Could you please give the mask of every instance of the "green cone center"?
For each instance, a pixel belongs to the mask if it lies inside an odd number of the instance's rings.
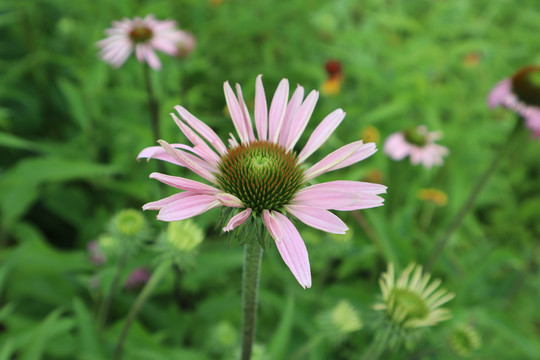
[[[527,66],[518,71],[512,78],[512,89],[513,91],[521,101],[528,105],[540,106],[540,66]]]
[[[413,319],[424,318],[428,315],[429,311],[425,301],[415,292],[405,289],[396,288],[392,291],[394,296],[396,309],[400,308],[407,314],[406,319]]]
[[[417,146],[422,147],[426,145],[426,138],[424,134],[419,133],[419,131],[415,128],[412,128],[405,130],[404,135],[405,139],[409,144],[413,144]]]
[[[152,38],[153,34],[152,30],[146,27],[137,27],[130,31],[129,35],[132,41],[136,43],[146,42]]]
[[[238,146],[229,150],[229,152],[221,158],[217,180],[221,189],[225,192],[232,194],[239,198],[247,208],[251,208],[255,213],[260,214],[264,210],[279,210],[291,200],[302,185],[303,177],[303,172],[300,168],[296,154],[292,152],[288,152],[280,145],[265,141],[256,141],[251,143]]]

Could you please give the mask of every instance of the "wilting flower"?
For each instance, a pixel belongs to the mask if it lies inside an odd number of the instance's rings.
[[[414,128],[392,134],[386,139],[384,146],[384,151],[388,156],[394,160],[402,160],[409,155],[411,163],[415,165],[420,164],[427,168],[431,168],[434,165],[442,165],[444,156],[448,155],[448,149],[434,142],[442,137],[440,132],[429,132],[425,126],[419,126]]]
[[[379,281],[382,292],[382,301],[372,307],[376,310],[383,311],[391,322],[403,329],[412,328],[419,328],[432,326],[451,317],[450,310],[439,307],[453,299],[455,295],[448,292],[444,289],[437,289],[442,281],[437,279],[430,284],[430,273],[422,274],[422,267],[412,263],[395,279],[394,266],[390,262],[387,273],[383,273]]]
[[[540,66],[531,65],[523,68],[516,72],[512,77],[501,80],[491,91],[488,97],[488,105],[493,108],[499,106],[503,106],[512,110],[525,120],[525,125],[531,130],[534,137],[540,137]]]
[[[328,95],[334,95],[340,93],[341,86],[344,80],[344,75],[343,75],[341,62],[334,60],[330,60],[325,63],[325,69],[328,76],[324,83],[322,84],[321,89],[321,93]]]
[[[138,61],[142,63],[146,62],[151,67],[156,70],[161,69],[161,63],[154,50],[158,50],[173,56],[177,54],[179,50],[179,44],[186,40],[186,33],[176,28],[176,22],[172,20],[166,20],[162,21],[158,20],[152,15],[148,15],[144,18],[136,17],[133,20],[125,18],[120,21],[115,21],[112,23],[113,27],[105,30],[105,32],[108,37],[96,43],[100,49],[100,54],[104,61],[108,62],[114,67],[120,67],[134,50]]]
[[[211,209],[223,206],[239,212],[229,220],[223,230],[228,232],[242,225],[264,224],[275,243],[284,261],[303,287],[311,287],[310,266],[306,247],[298,231],[286,214],[293,216],[311,227],[332,233],[344,234],[348,228],[339,218],[328,210],[348,211],[369,208],[382,205],[383,199],[377,195],[385,192],[386,186],[354,181],[335,181],[305,186],[321,174],[349,166],[371,156],[376,150],[375,144],[357,141],[341,147],[307,169],[302,166],[306,159],[324,143],[346,115],[341,109],[337,109],[326,117],[313,132],[307,143],[298,155],[293,150],[308,123],[318,98],[318,92],[312,91],[303,101],[304,89],[299,85],[288,102],[289,86],[287,78],[281,81],[268,108],[261,77],[256,80],[255,109],[255,130],[243,98],[240,86],[236,85],[237,97],[227,81],[224,85],[225,98],[240,141],[231,135],[228,148],[210,127],[180,106],[174,107],[183,121],[174,114],[170,114],[180,129],[192,143],[193,147],[182,144],[171,144],[159,139],[160,147],[155,146],[144,149],[138,158],[155,158],[186,167],[208,181],[211,185],[183,178],[153,172],[150,177],[184,191],[163,199],[145,204],[142,209],[160,210],[157,219],[165,221],[177,221],[201,214]]]
[[[418,197],[419,199],[424,201],[428,201],[436,205],[441,207],[446,205],[448,201],[448,195],[443,191],[438,189],[430,188],[423,188],[418,191]]]

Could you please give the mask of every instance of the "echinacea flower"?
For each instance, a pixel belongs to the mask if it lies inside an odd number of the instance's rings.
[[[384,151],[388,156],[394,160],[401,160],[408,156],[410,157],[410,161],[414,165],[422,164],[425,168],[430,168],[435,165],[442,165],[444,156],[448,155],[448,149],[434,142],[442,137],[440,132],[429,132],[425,126],[417,126],[419,127],[409,129],[391,134],[386,140],[384,146]]]
[[[502,106],[510,109],[520,116],[525,120],[525,125],[531,130],[533,137],[540,137],[540,66],[531,65],[518,70],[512,77],[506,78],[497,83],[488,96],[488,104],[491,108]]]
[[[100,54],[104,61],[108,62],[114,67],[118,68],[124,63],[134,50],[138,61],[142,63],[146,63],[155,70],[161,70],[161,63],[154,50],[158,50],[173,56],[177,55],[179,46],[186,38],[186,33],[176,28],[176,22],[172,20],[158,20],[152,15],[148,15],[144,18],[138,17],[131,19],[125,18],[120,21],[115,21],[112,23],[113,27],[105,30],[107,38],[100,40],[97,44],[100,49]]]
[[[412,263],[404,270],[401,273],[397,279],[394,272],[394,266],[390,262],[387,273],[383,273],[379,281],[382,292],[382,301],[373,306],[374,309],[385,312],[389,320],[396,326],[402,329],[412,329],[433,326],[442,321],[449,319],[451,315],[449,310],[440,307],[455,297],[454,293],[450,293],[443,289],[436,290],[442,282],[438,279],[430,283],[430,273],[422,274],[422,267]]]
[[[156,218],[165,221],[175,221],[193,217],[214,208],[224,206],[239,211],[226,224],[223,230],[228,232],[244,224],[248,226],[254,220],[259,224],[264,224],[283,259],[303,288],[311,286],[310,266],[306,247],[298,231],[287,215],[291,215],[311,227],[331,233],[344,234],[348,227],[329,210],[348,211],[381,206],[384,200],[378,195],[387,191],[384,185],[344,180],[308,185],[313,179],[325,173],[352,165],[376,153],[376,144],[357,141],[341,147],[307,169],[303,168],[304,163],[328,138],[345,117],[343,110],[337,109],[327,116],[317,127],[301,151],[297,154],[294,149],[310,118],[318,98],[318,92],[313,91],[304,99],[304,89],[299,85],[288,102],[289,84],[287,79],[281,80],[268,109],[261,76],[256,80],[254,119],[254,128],[239,85],[236,85],[237,97],[227,81],[224,85],[225,97],[239,140],[231,135],[228,148],[212,129],[181,106],[174,107],[182,119],[170,114],[180,129],[193,145],[171,144],[159,139],[161,147],[155,146],[144,149],[137,158],[155,158],[186,167],[206,180],[212,185],[184,178],[152,172],[151,177],[183,191],[166,198],[145,204],[142,209],[160,210]]]

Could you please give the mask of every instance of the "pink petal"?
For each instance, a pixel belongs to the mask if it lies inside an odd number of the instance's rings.
[[[339,163],[327,170],[327,172],[336,170],[347,167],[356,163],[363,160],[372,155],[377,151],[375,142],[365,144],[359,149],[349,157],[348,157],[343,161]]]
[[[262,82],[262,75],[258,75],[256,82],[255,105],[255,112],[254,114],[258,137],[259,140],[263,141],[267,139],[268,121],[268,115],[267,104],[264,89]]]
[[[279,84],[277,88],[271,103],[269,115],[269,140],[274,143],[278,143],[279,136],[283,121],[285,113],[287,102],[289,90],[289,84],[287,79],[282,79]]]
[[[354,193],[336,190],[320,190],[316,188],[304,188],[297,193],[295,197],[291,200],[291,204],[295,205],[308,206],[324,209],[334,209],[343,206],[349,206],[357,203],[360,199],[360,195]]]
[[[273,217],[273,211],[271,214],[269,210],[264,210],[263,213],[263,220],[269,232],[273,239],[277,242],[281,242],[283,238],[283,234],[279,225],[275,219],[274,215]]]
[[[355,181],[342,180],[338,180],[312,185],[301,190],[297,193],[300,194],[306,191],[340,191],[353,193],[360,194],[377,194],[386,193],[387,187],[383,185],[374,183]]]
[[[190,126],[202,136],[211,144],[213,145],[220,155],[223,155],[228,151],[225,145],[215,132],[207,125],[205,123],[194,116],[184,108],[178,105],[174,107],[178,113],[186,123]]]
[[[189,169],[212,183],[217,184],[217,181],[214,174],[213,175],[210,171],[199,164],[191,157],[179,150],[172,148],[168,143],[163,140],[158,140],[158,143],[166,150],[169,155]]]
[[[251,214],[252,211],[249,207],[238,214],[231,218],[227,225],[223,230],[224,232],[228,232],[241,225],[248,219]]]
[[[292,124],[288,137],[286,146],[287,150],[292,150],[300,138],[306,127],[313,112],[319,96],[319,93],[316,91],[312,91],[308,96],[297,113]]]
[[[298,85],[289,102],[286,109],[282,126],[279,137],[279,143],[284,145],[286,145],[290,130],[296,116],[297,112],[302,104],[304,93],[304,88]]]
[[[214,196],[225,206],[230,207],[242,207],[244,206],[241,200],[235,196],[231,194],[225,193],[222,192]]]
[[[345,113],[341,109],[337,109],[325,117],[321,123],[317,127],[314,131],[303,149],[300,153],[298,159],[299,163],[303,162],[324,143],[337,127],[345,117]]]
[[[487,100],[489,107],[493,108],[501,105],[505,105],[504,102],[505,98],[512,93],[512,80],[509,78],[505,78],[496,84],[489,94]]]
[[[146,158],[148,162],[151,159],[157,159],[165,161],[181,166],[184,166],[175,159],[169,155],[167,153],[161,146],[151,146],[153,147],[148,147],[144,149],[138,154],[137,159]],[[177,144],[171,144],[174,148]]]
[[[279,252],[282,258],[302,287],[306,288],[311,288],[311,279],[309,259],[307,250],[303,241],[297,230],[288,218],[279,212],[272,211],[270,215],[264,216],[265,210],[263,216],[265,223],[276,243]],[[279,228],[279,232],[282,236],[280,241],[272,234],[276,232],[269,229],[275,227]],[[265,219],[270,218],[270,224]]]
[[[194,193],[188,192],[181,192],[159,200],[147,203],[148,204],[143,205],[142,209],[145,210],[160,210],[164,207],[176,201],[184,198],[189,197],[194,195]]]
[[[206,161],[214,165],[218,165],[220,158],[207,144],[204,140],[200,137],[189,127],[185,124],[174,114],[170,113],[171,116],[184,135],[193,143],[198,150],[200,156]]]
[[[155,179],[170,186],[183,190],[188,191],[199,194],[215,195],[221,192],[220,190],[208,185],[192,180],[174,176],[154,172],[150,174],[150,178]]]
[[[193,195],[181,199],[171,203],[163,207],[158,214],[157,219],[164,221],[177,221],[190,218],[222,205],[214,196],[208,195]]]
[[[232,119],[233,123],[242,143],[249,143],[249,137],[244,122],[244,116],[242,110],[234,93],[227,80],[224,84],[224,91],[228,108]]]
[[[254,141],[255,140],[255,136],[254,134],[250,116],[246,105],[244,101],[243,95],[239,84],[236,84],[237,96],[239,100],[239,104],[242,110],[243,117],[244,121],[244,126],[247,132],[250,141]]]
[[[350,211],[370,208],[382,206],[384,202],[383,198],[377,195],[371,194],[364,194],[360,196],[360,201],[355,204],[348,206],[335,207],[333,210],[342,211]]]
[[[296,205],[285,205],[285,210],[307,225],[326,232],[338,234],[344,234],[349,229],[344,222],[335,215],[327,210],[310,206]]]
[[[366,149],[364,143],[360,140],[344,146],[333,152],[328,155],[320,161],[315,164],[305,172],[304,177],[304,181],[307,182],[312,179],[326,172],[340,168],[339,165],[345,161],[350,157],[354,155],[358,158],[358,151],[362,155],[365,153],[362,150]],[[372,147],[371,145],[366,148],[369,149]]]

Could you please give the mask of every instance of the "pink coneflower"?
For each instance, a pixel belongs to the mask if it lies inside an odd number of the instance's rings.
[[[158,50],[168,54],[174,56],[178,53],[178,47],[186,37],[186,33],[180,30],[176,29],[176,22],[172,20],[157,21],[153,15],[148,15],[144,18],[136,17],[132,20],[125,18],[120,21],[115,21],[112,23],[113,27],[105,30],[107,37],[96,44],[101,48],[100,54],[104,61],[108,62],[114,67],[120,67],[127,59],[134,50],[138,61],[142,63],[145,62],[151,67],[156,70],[161,69],[161,63],[154,50]]]
[[[180,129],[192,143],[193,147],[182,144],[171,144],[159,139],[161,147],[155,146],[144,149],[137,158],[155,158],[186,167],[208,181],[211,185],[183,178],[153,172],[150,177],[184,191],[163,199],[143,205],[143,209],[159,210],[158,219],[165,221],[177,221],[195,216],[217,207],[224,206],[236,211],[222,230],[228,232],[242,225],[247,226],[264,223],[284,261],[303,288],[311,286],[310,266],[306,247],[298,231],[287,215],[291,215],[309,226],[331,233],[344,234],[348,227],[335,215],[328,210],[348,211],[381,206],[384,200],[377,195],[385,192],[387,187],[377,184],[344,180],[308,185],[313,179],[324,173],[349,166],[371,156],[376,150],[375,144],[357,141],[341,147],[307,169],[303,165],[307,158],[324,143],[344,118],[346,114],[340,109],[335,110],[320,123],[298,155],[293,150],[308,123],[318,98],[318,91],[313,91],[304,99],[304,89],[299,85],[288,102],[289,84],[287,79],[281,80],[268,109],[261,76],[256,80],[255,107],[254,112],[255,130],[243,98],[240,86],[236,85],[237,97],[227,81],[224,85],[225,97],[239,140],[231,135],[228,148],[210,127],[180,106],[174,107],[183,121],[174,114],[170,114]]]
[[[384,152],[394,160],[401,160],[408,156],[412,164],[416,165],[421,164],[426,168],[430,168],[434,165],[442,165],[444,156],[448,155],[448,150],[446,147],[436,144],[435,141],[441,138],[440,132],[429,132],[425,126],[420,126],[392,134],[386,140],[384,146]]]
[[[525,125],[531,130],[534,137],[540,137],[540,66],[531,65],[523,68],[516,72],[512,77],[504,79],[497,83],[488,96],[488,105],[493,108],[499,106],[503,106],[512,110],[519,115],[525,120]]]

